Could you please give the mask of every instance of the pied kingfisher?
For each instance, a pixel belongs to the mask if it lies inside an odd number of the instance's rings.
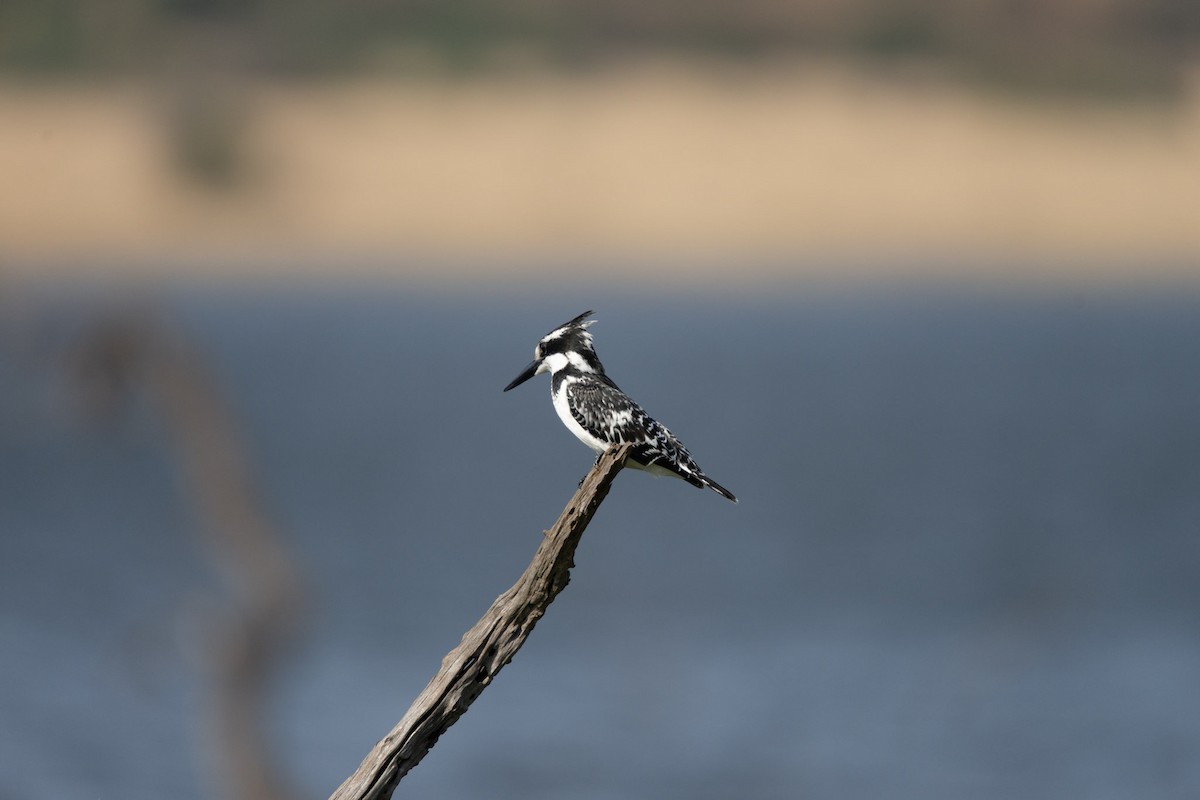
[[[594,312],[588,311],[551,331],[541,339],[535,349],[533,361],[505,388],[505,392],[544,372],[552,373],[552,404],[564,424],[582,443],[601,454],[612,444],[634,443],[628,464],[657,476],[667,475],[679,478],[698,488],[708,487],[736,504],[736,496],[706,476],[680,441],[664,426],[652,418],[608,377],[593,347],[593,338],[587,328],[596,321],[586,319]]]

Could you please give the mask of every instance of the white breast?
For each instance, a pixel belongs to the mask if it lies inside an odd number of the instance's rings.
[[[591,434],[578,423],[571,413],[567,397],[568,388],[573,381],[569,378],[562,382],[557,393],[552,392],[552,399],[554,407],[558,415],[568,430],[587,446],[597,452],[602,452],[607,449],[608,443],[601,440]]]

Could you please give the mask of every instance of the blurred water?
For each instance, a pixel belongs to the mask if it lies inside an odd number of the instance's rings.
[[[165,300],[169,314],[209,356],[241,422],[271,508],[307,572],[314,620],[273,696],[278,750],[303,797],[325,797],[402,713],[464,631],[517,576],[592,459],[553,417],[545,378],[502,395],[546,329],[595,306],[597,347],[615,379],[685,440],[703,467],[742,498],[738,507],[681,483],[623,474],[582,542],[572,582],[510,667],[401,786],[400,796],[448,798],[1189,798],[1200,787],[1200,295],[820,291],[774,298],[563,294],[554,296],[390,291],[179,293]],[[73,414],[58,355],[110,301],[49,295],[25,311],[0,356],[0,798],[205,798],[215,791],[201,747],[206,685],[197,669],[198,625],[221,588],[194,533],[196,522],[154,410],[143,403],[112,428],[88,428]]]

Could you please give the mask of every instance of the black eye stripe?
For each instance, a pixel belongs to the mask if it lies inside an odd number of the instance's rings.
[[[560,353],[566,350],[567,344],[564,337],[559,337],[539,345],[540,358],[553,353]]]

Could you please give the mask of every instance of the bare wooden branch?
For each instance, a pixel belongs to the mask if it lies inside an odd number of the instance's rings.
[[[294,796],[270,752],[263,717],[268,681],[299,625],[303,590],[297,569],[281,537],[263,509],[241,437],[202,356],[183,339],[172,336],[167,327],[150,319],[134,318],[110,324],[93,332],[78,357],[90,407],[112,413],[125,389],[145,388],[161,410],[188,488],[207,524],[199,527],[237,595],[228,612],[208,628],[204,651],[209,655],[214,685],[210,722],[212,757],[217,758],[223,794],[233,800],[282,800]]]
[[[628,457],[630,445],[622,445],[603,454],[541,543],[533,559],[517,582],[497,598],[480,620],[463,637],[459,645],[444,658],[439,670],[392,731],[373,748],[357,770],[332,794],[330,800],[388,800],[399,782],[426,754],[438,739],[466,710],[521,647],[554,598],[567,585],[577,543]]]

